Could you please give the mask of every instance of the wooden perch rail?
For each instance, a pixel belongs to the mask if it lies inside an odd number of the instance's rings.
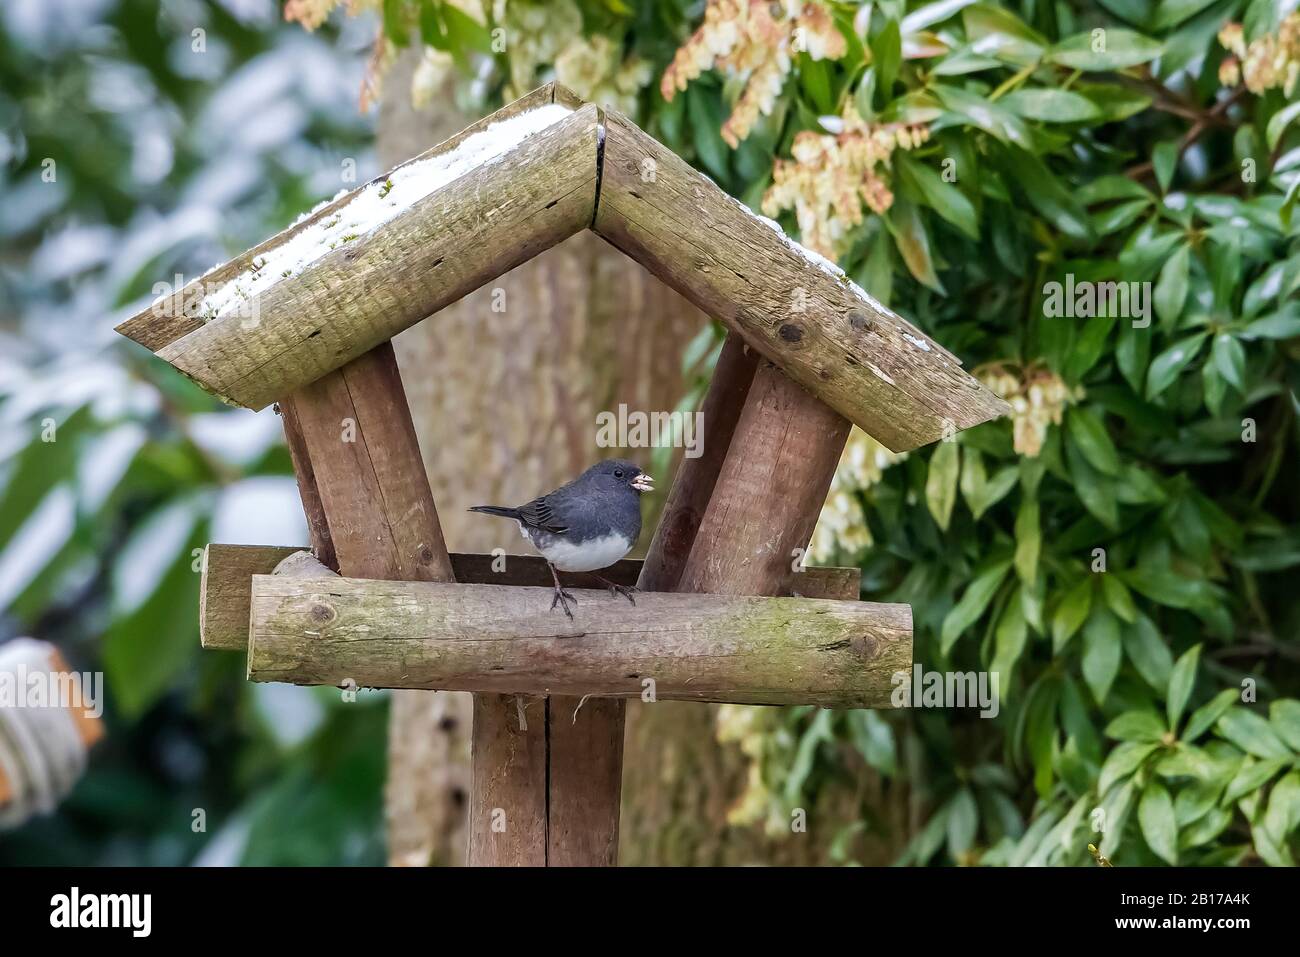
[[[251,580],[254,575],[272,574],[285,558],[304,553],[304,546],[244,546],[213,543],[207,546],[203,555],[200,595],[200,639],[204,649],[246,651],[248,642],[251,599]],[[456,582],[516,586],[550,587],[551,578],[544,559],[534,556],[507,555],[504,559],[504,570],[496,571],[498,557],[490,554],[451,553],[450,559]],[[810,567],[796,577],[792,595],[810,598],[834,598],[852,600],[858,595],[860,569],[848,567]],[[627,559],[603,571],[602,575],[620,585],[636,585],[643,562]],[[593,574],[565,572],[564,581],[576,588],[602,588]]]
[[[653,679],[657,699],[773,704],[805,703],[829,707],[882,707],[889,702],[893,675],[911,668],[911,611],[907,605],[786,598],[654,593],[639,594],[636,606],[602,591],[580,590],[575,622],[551,609],[552,592],[544,588],[345,579],[332,577],[315,579],[277,575],[253,577],[248,673],[250,680],[338,686],[350,680],[360,686],[485,692],[640,697],[645,679]]]
[[[447,154],[490,125],[554,103],[571,111],[568,116],[520,140],[494,160],[466,170],[384,223],[322,255],[295,275],[250,296],[251,317],[235,311],[203,321],[200,290],[219,289],[303,231],[347,209],[357,190],[118,326],[119,331],[151,349],[211,392],[233,403],[256,409],[295,392],[580,229],[589,227],[714,317],[813,395],[896,452],[917,447],[1006,413],[1008,406],[961,368],[960,360],[917,328],[870,297],[831,264],[798,245],[618,113],[598,109],[552,83],[525,96],[411,162]]]

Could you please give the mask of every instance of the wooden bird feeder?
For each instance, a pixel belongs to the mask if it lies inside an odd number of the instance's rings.
[[[1001,415],[1007,406],[964,371],[953,355],[718,187],[624,117],[551,84],[538,89],[389,173],[341,197],[117,327],[226,402],[254,409],[278,402],[308,521],[312,557],[291,548],[209,545],[204,562],[201,617],[204,647],[246,649],[250,681],[474,691],[469,864],[614,864],[617,850],[625,698],[638,697],[834,707],[884,707],[895,671],[911,672],[911,608],[860,602],[857,569],[806,569],[800,564],[852,421],[895,452],[915,448]],[[494,572],[491,556],[448,554],[389,339],[529,258],[588,227],[730,329],[702,409],[707,437],[701,457],[682,461],[645,562],[622,561],[607,576],[643,590],[634,607],[596,592],[582,595],[573,621],[551,610],[548,571],[540,559],[510,557],[504,572]]]

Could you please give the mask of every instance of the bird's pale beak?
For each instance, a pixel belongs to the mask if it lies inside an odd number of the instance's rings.
[[[642,493],[653,492],[653,478],[647,473],[641,472],[632,480],[631,487],[635,490]]]

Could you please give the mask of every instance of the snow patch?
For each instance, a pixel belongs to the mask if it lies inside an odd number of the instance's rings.
[[[549,104],[503,119],[470,136],[446,153],[409,163],[392,171],[386,179],[373,181],[363,186],[345,206],[256,258],[245,272],[208,293],[200,305],[200,319],[213,320],[251,303],[254,298],[281,281],[297,275],[327,253],[345,243],[356,241],[406,210],[435,191],[475,169],[497,161],[526,138],[557,123],[572,112],[560,104]],[[321,203],[296,221],[295,227],[346,194],[346,190]]]

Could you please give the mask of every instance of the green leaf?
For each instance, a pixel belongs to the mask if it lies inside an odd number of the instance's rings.
[[[1075,35],[1056,44],[1047,53],[1047,60],[1070,68],[1086,71],[1099,71],[1118,70],[1148,62],[1158,57],[1164,48],[1160,42],[1122,28],[1099,29]]]
[[[1032,206],[1053,225],[1072,238],[1089,241],[1093,238],[1090,222],[1085,211],[1075,198],[1037,157],[1021,149],[1010,149],[1005,152],[1006,163],[1016,184]]]
[[[991,3],[980,3],[967,8],[961,12],[967,40],[982,53],[1018,67],[1026,67],[1038,62],[1047,43],[1046,39],[1023,22],[1015,12]]]
[[[1145,111],[1151,106],[1151,98],[1131,88],[1114,84],[1094,84],[1080,83],[1075,88],[1076,92],[1089,98],[1103,113],[1103,121],[1109,123],[1120,122]]]
[[[493,54],[491,36],[488,28],[451,3],[446,2],[441,4],[441,12],[453,49],[474,50],[486,54]]]
[[[876,72],[877,84],[885,98],[886,102],[892,98],[892,88],[902,61],[902,48],[900,27],[898,21],[890,19],[871,44],[873,66]]]
[[[1052,616],[1053,653],[1058,655],[1074,634],[1082,625],[1088,616],[1091,605],[1093,587],[1091,578],[1084,577],[1066,593]]]
[[[984,131],[1003,143],[1012,144],[1026,150],[1033,148],[1034,141],[1028,127],[1015,113],[998,103],[958,87],[936,84],[932,88],[946,109],[971,125]]]
[[[1123,742],[1115,747],[1108,755],[1101,768],[1098,781],[1098,793],[1107,794],[1115,783],[1132,775],[1157,748],[1156,744],[1141,742]]]
[[[1069,411],[1067,418],[1067,425],[1072,438],[1088,462],[1104,474],[1114,476],[1119,474],[1120,468],[1119,456],[1102,420],[1089,409],[1081,406],[1074,406]]]
[[[1296,101],[1286,105],[1271,117],[1266,128],[1266,140],[1270,150],[1275,149],[1285,129],[1300,116],[1300,101]]]
[[[906,184],[943,218],[952,224],[972,239],[979,239],[978,218],[974,207],[964,194],[954,185],[945,181],[937,171],[916,161],[905,153],[900,153],[895,160],[902,182]]]
[[[1300,701],[1292,699],[1280,699],[1272,703],[1270,707],[1270,723],[1280,739],[1293,751],[1300,753]]]
[[[1084,678],[1099,705],[1105,701],[1119,668],[1122,652],[1118,621],[1108,610],[1095,606],[1083,628],[1083,648],[1082,667]]]
[[[407,9],[402,0],[383,0],[382,13],[382,23],[384,32],[390,41],[397,47],[404,48],[409,44],[408,24],[406,19]]]
[[[1247,753],[1263,759],[1291,759],[1295,757],[1266,719],[1244,707],[1229,709],[1218,721],[1216,728],[1217,733]]]
[[[1099,177],[1082,184],[1077,193],[1078,200],[1087,206],[1099,203],[1123,199],[1128,200],[1143,200],[1149,202],[1153,199],[1152,194],[1138,182],[1126,176],[1114,174]]]
[[[955,859],[969,851],[975,839],[978,822],[978,811],[974,796],[969,788],[962,788],[953,798],[947,820],[948,851]]]
[[[1039,505],[1036,499],[1027,496],[1022,500],[1015,524],[1016,551],[1014,557],[1014,562],[1020,579],[1027,584],[1033,584],[1038,574],[1038,565],[1041,542],[1041,531],[1039,521]]]
[[[1208,334],[1201,332],[1187,337],[1164,350],[1152,361],[1148,374],[1146,394],[1148,399],[1154,399],[1172,384],[1191,361],[1196,358]]]
[[[1162,31],[1182,23],[1218,0],[1161,0],[1150,20],[1150,28],[1156,31]]]
[[[949,525],[956,498],[957,483],[960,466],[958,444],[954,441],[943,441],[938,444],[930,459],[926,488],[926,500],[929,511],[940,528],[946,531]]]
[[[1120,572],[1129,587],[1155,602],[1172,608],[1193,609],[1206,603],[1206,583],[1202,580],[1186,578],[1166,568],[1148,567],[1140,567]]]
[[[1110,738],[1123,741],[1136,741],[1159,742],[1167,729],[1154,712],[1132,710],[1119,715],[1106,726],[1104,733]]]
[[[1104,353],[1109,335],[1117,320],[1117,315],[1097,315],[1089,318],[1077,338],[1067,361],[1066,375],[1071,380],[1077,382],[1082,380]]]
[[[730,176],[728,160],[729,156],[728,147],[721,137],[722,118],[716,92],[692,85],[686,90],[687,112],[692,131],[692,141],[699,159],[715,179],[726,183]],[[449,5],[444,4],[444,9],[450,9]]]
[[[1155,310],[1161,322],[1170,328],[1174,328],[1182,312],[1188,291],[1190,264],[1190,245],[1184,244],[1164,263],[1153,294]]]
[[[1119,524],[1118,506],[1114,484],[1092,466],[1071,436],[1067,446],[1067,457],[1070,476],[1073,482],[1075,493],[1088,511],[1109,529],[1117,529]]]
[[[1225,331],[1215,336],[1212,347],[1212,357],[1219,374],[1239,391],[1245,393],[1245,352],[1240,342],[1233,336]]]
[[[901,34],[909,35],[935,24],[945,21],[976,0],[936,0],[917,9],[903,18],[901,22]]]
[[[876,115],[873,103],[877,80],[877,74],[874,66],[870,66],[865,71],[854,93],[854,104],[860,118],[867,122],[873,122]]]
[[[1202,646],[1198,644],[1183,654],[1174,666],[1170,676],[1168,695],[1166,702],[1169,725],[1171,729],[1176,730],[1194,686]]]
[[[1192,713],[1184,730],[1180,736],[1182,740],[1191,741],[1198,738],[1208,730],[1239,700],[1240,692],[1234,688],[1228,688],[1220,692],[1209,702]]]
[[[1291,762],[1287,759],[1278,758],[1258,761],[1247,758],[1226,788],[1222,801],[1226,805],[1230,805],[1243,797],[1256,791]]]
[[[1041,88],[1023,88],[1007,94],[1001,101],[1005,107],[1024,117],[1045,122],[1058,123],[1087,122],[1101,118],[1101,110],[1088,98],[1068,91],[1045,87]]]
[[[846,712],[851,739],[868,764],[885,775],[891,777],[897,773],[897,748],[892,727],[877,711],[868,709],[856,709]]]
[[[1293,770],[1282,778],[1274,785],[1270,794],[1268,807],[1262,824],[1274,842],[1280,846],[1285,846],[1288,837],[1300,823],[1300,771]]]
[[[994,642],[995,652],[990,671],[1000,675],[1001,687],[1005,688],[1009,687],[1012,672],[1025,646],[1028,632],[1021,593],[1017,591],[1006,604],[1000,617],[995,632]]]
[[[941,629],[941,649],[946,656],[960,635],[982,616],[1012,565],[1008,559],[997,563],[972,580],[957,603],[946,616]]]
[[[1300,336],[1300,312],[1295,312],[1289,304],[1282,310],[1251,322],[1241,333],[1241,338],[1248,340],[1268,339],[1273,340],[1288,339]]]
[[[1165,141],[1155,145],[1152,151],[1152,166],[1159,186],[1162,193],[1167,192],[1176,170],[1180,149],[1178,141]]]
[[[1165,693],[1169,683],[1173,666],[1172,655],[1153,622],[1145,615],[1138,613],[1132,624],[1123,630],[1123,642],[1126,655],[1143,679],[1160,694]],[[1106,575],[1106,581],[1119,581],[1114,576]]]
[[[1019,477],[1019,470],[1014,464],[1001,469],[985,482],[979,483],[976,477],[972,477],[968,487],[963,483],[963,493],[974,516],[977,520],[990,508],[1005,497],[1015,486]],[[973,456],[969,451],[965,459],[967,469]],[[979,469],[983,471],[982,461]]]
[[[1132,624],[1138,620],[1139,612],[1128,589],[1118,577],[1103,573],[1101,580],[1103,594],[1111,610],[1125,623]]]
[[[1164,785],[1153,779],[1144,788],[1138,807],[1138,818],[1144,838],[1151,850],[1172,866],[1177,864],[1177,831],[1173,803]]]
[[[942,294],[944,289],[936,274],[931,253],[929,236],[916,205],[902,197],[898,197],[886,215],[885,220],[897,247],[913,277],[923,284]]]

